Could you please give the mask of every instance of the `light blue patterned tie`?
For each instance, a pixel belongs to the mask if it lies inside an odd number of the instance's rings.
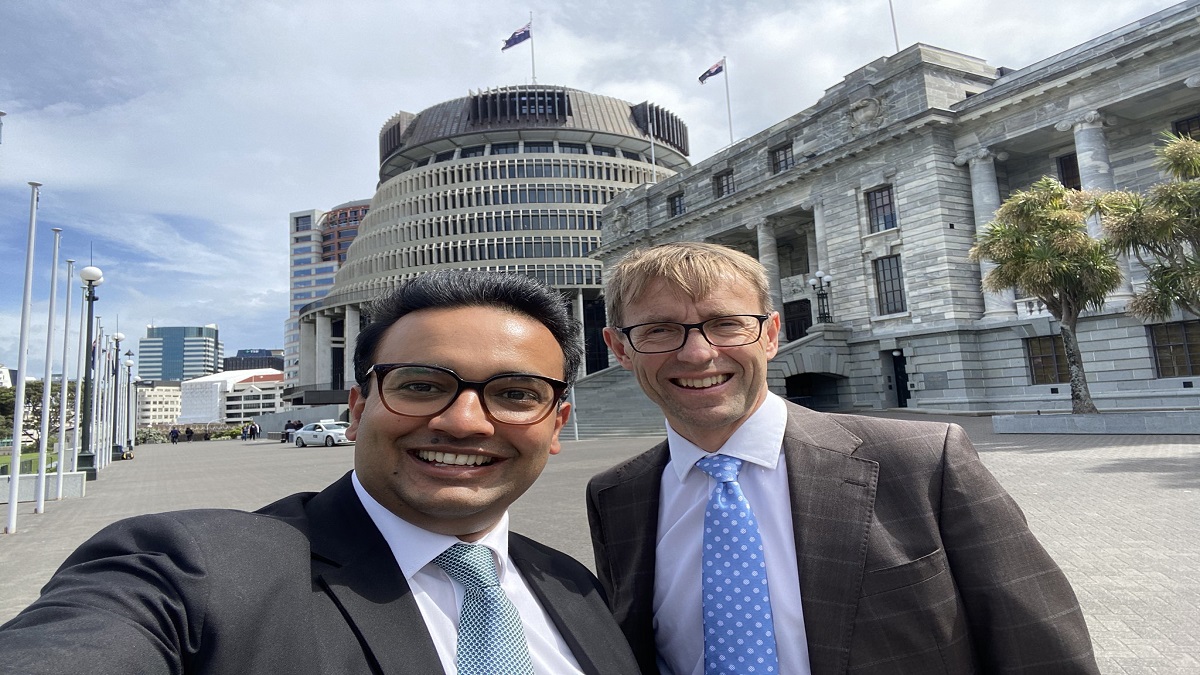
[[[753,674],[778,673],[778,660],[763,549],[756,518],[737,481],[742,460],[716,453],[700,460],[695,465],[718,481],[710,494],[706,510],[702,557],[703,575],[703,611],[706,674],[721,673]]]
[[[459,624],[456,662],[459,675],[532,675],[533,669],[520,618],[516,609],[506,596],[499,584],[495,561],[492,552],[486,546],[456,543],[432,561],[465,588]]]

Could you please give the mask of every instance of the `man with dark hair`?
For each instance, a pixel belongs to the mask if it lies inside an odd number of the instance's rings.
[[[319,493],[294,494],[256,512],[190,511],[135,518],[107,527],[68,558],[36,602],[0,629],[3,672],[24,673],[424,673],[629,674],[638,668],[592,574],[568,556],[509,531],[507,509],[538,477],[550,456],[560,451],[558,435],[571,410],[563,398],[583,356],[579,332],[557,292],[528,277],[469,271],[441,271],[415,278],[368,311],[374,321],[360,333],[355,354],[356,386],[351,390],[349,438],[356,440],[353,471]]]
[[[780,317],[771,305],[765,269],[748,255],[715,244],[682,242],[636,251],[605,271],[609,348],[666,416],[668,441],[593,478],[588,487],[588,508],[598,575],[644,673],[695,675],[714,673],[779,673],[787,675],[973,673],[1073,674],[1098,672],[1084,618],[1068,580],[1031,533],[1018,506],[983,465],[960,426],[819,413],[789,403],[767,389],[767,363],[777,352]]]

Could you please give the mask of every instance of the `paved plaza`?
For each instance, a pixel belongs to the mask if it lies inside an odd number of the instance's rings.
[[[1032,528],[1070,578],[1083,606],[1103,673],[1200,673],[1200,439],[1189,436],[1072,436],[994,435],[988,418],[885,414],[889,416],[954,421],[967,429],[987,465],[1023,507]],[[350,469],[353,447],[301,449],[275,442],[199,441],[189,444],[139,447],[136,460],[114,463],[90,484],[86,498],[47,503],[45,514],[34,514],[32,503],[20,506],[17,534],[0,536],[0,622],[9,619],[35,598],[40,587],[75,546],[107,523],[131,515],[184,508],[211,507],[254,509],[292,492],[320,489]],[[512,508],[513,528],[562,549],[590,565],[591,558],[583,496],[585,483],[591,475],[652,445],[658,438],[622,438],[566,442],[533,489]]]

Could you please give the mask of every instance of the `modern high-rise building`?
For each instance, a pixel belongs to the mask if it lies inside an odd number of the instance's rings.
[[[138,377],[149,380],[167,380],[182,381],[222,371],[223,345],[219,338],[219,331],[216,323],[199,327],[184,326],[170,327],[147,326],[147,337],[139,339]]]
[[[270,368],[283,371],[283,349],[243,349],[237,351],[235,356],[223,358],[223,371],[265,368]]]
[[[380,180],[376,194],[328,294],[299,307],[298,386],[292,392],[293,403],[332,403],[351,386],[352,350],[366,303],[418,273],[445,268],[472,268],[532,275],[560,289],[585,328],[588,370],[606,367],[608,358],[600,334],[604,321],[600,294],[601,264],[588,256],[599,244],[601,208],[619,193],[666,178],[689,166],[687,128],[677,116],[647,101],[639,104],[558,86],[531,85],[483,91],[432,106],[418,114],[397,112],[380,132]]]
[[[368,213],[370,200],[356,200],[339,205],[328,211],[312,209],[289,214],[290,250],[290,305],[289,316],[285,325],[284,360],[285,383],[293,387],[297,384],[299,373],[300,332],[297,310],[307,304],[325,296],[333,286],[335,274],[346,258],[346,253],[357,234],[359,223]]]

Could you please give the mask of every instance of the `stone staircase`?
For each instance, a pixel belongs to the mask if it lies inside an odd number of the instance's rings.
[[[580,439],[588,439],[617,436],[652,436],[665,437],[665,423],[661,412],[642,392],[633,374],[617,365],[587,376],[578,381],[575,387],[575,403]],[[572,424],[570,420],[560,436],[565,440],[574,438]]]

